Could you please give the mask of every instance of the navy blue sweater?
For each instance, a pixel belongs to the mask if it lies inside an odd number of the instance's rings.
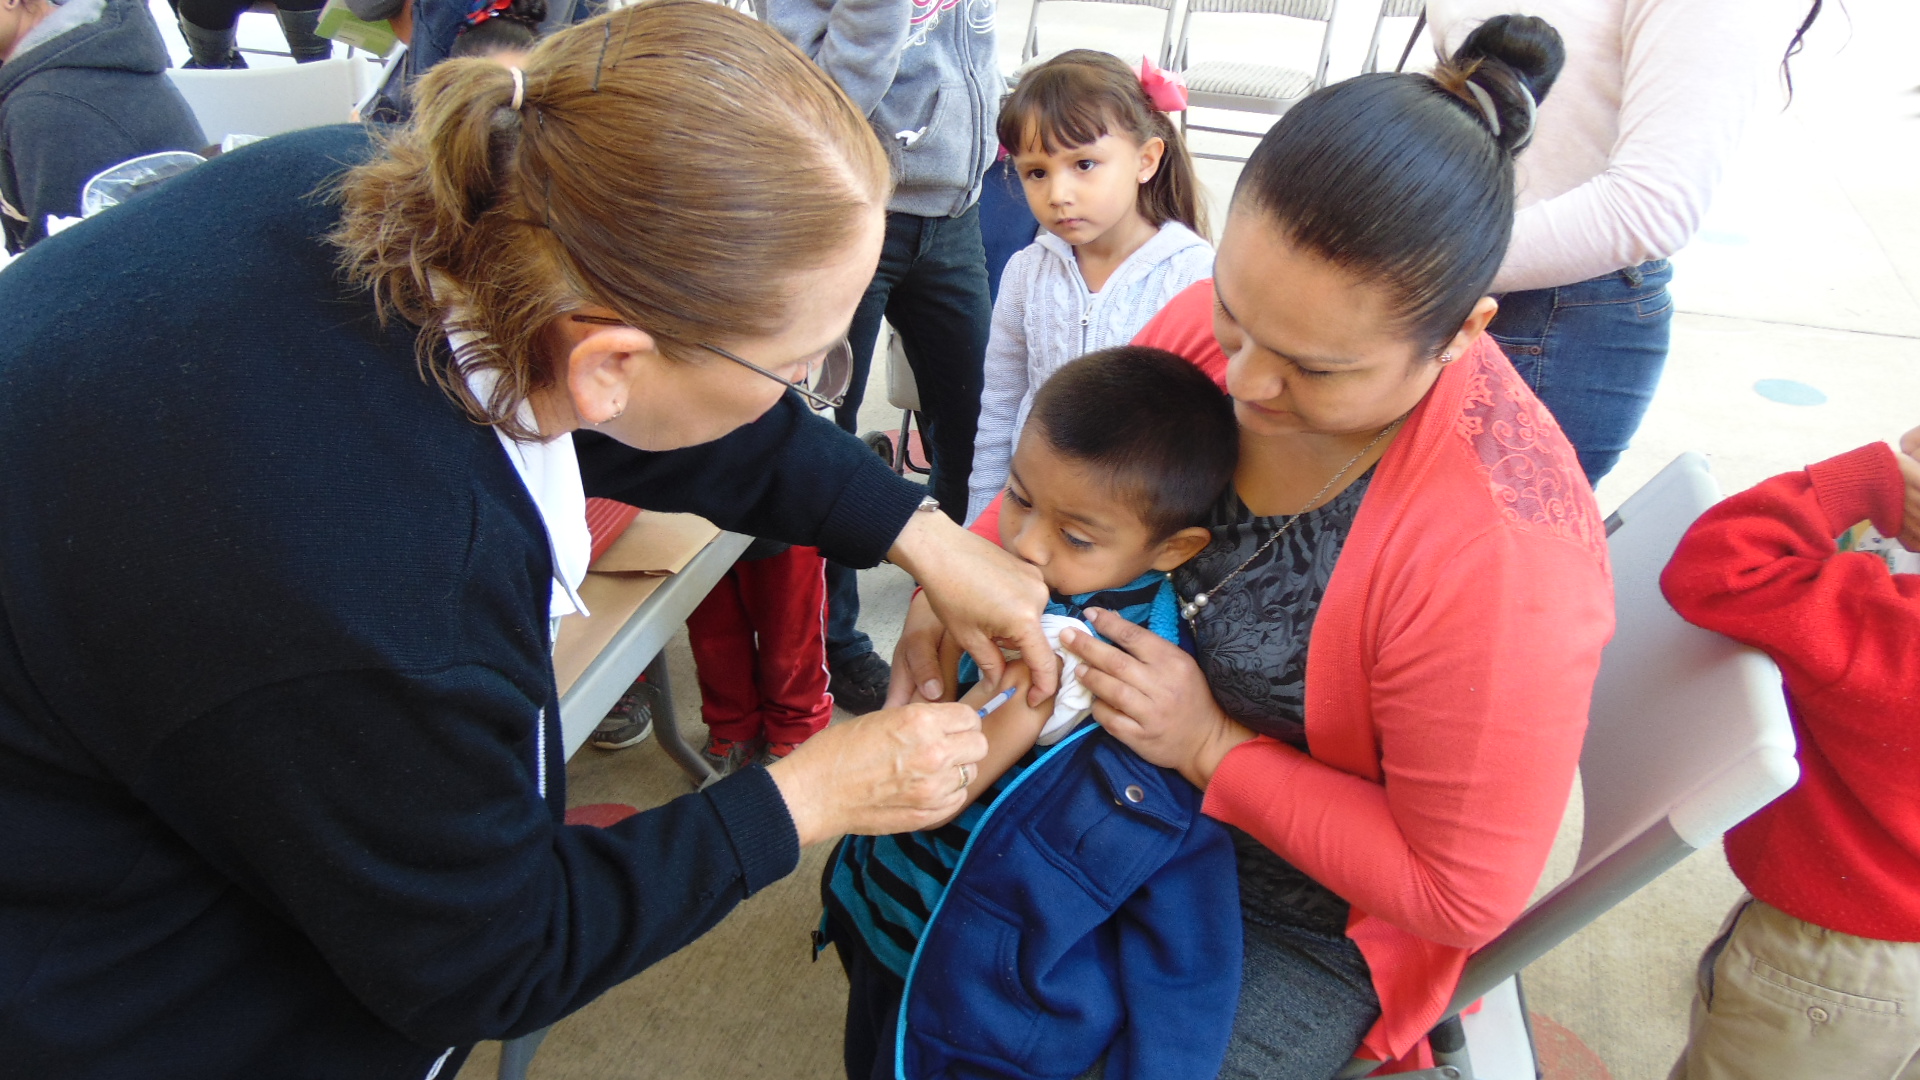
[[[33,248],[0,277],[0,1049],[0,1077],[423,1078],[449,1048],[541,1028],[698,936],[747,895],[793,870],[795,830],[765,770],[752,770],[606,829],[563,827],[564,774],[546,629],[551,560],[538,514],[490,430],[468,422],[414,364],[412,326],[379,327],[368,297],[340,285],[324,240],[338,209],[310,195],[369,146],[359,129],[329,128],[279,138],[230,154]],[[910,517],[921,492],[791,396],[758,422],[708,446],[661,454],[595,450],[596,489],[872,564]]]

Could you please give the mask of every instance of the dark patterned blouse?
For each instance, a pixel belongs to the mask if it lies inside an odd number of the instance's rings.
[[[1304,517],[1223,590],[1218,584],[1287,521],[1287,516],[1256,517],[1230,489],[1208,524],[1214,539],[1201,553],[1174,573],[1175,586],[1183,602],[1199,592],[1215,590],[1193,621],[1199,660],[1217,702],[1230,717],[1259,733],[1308,751],[1304,714],[1304,680],[1313,621],[1371,479],[1371,468],[1341,494]],[[1238,855],[1243,913],[1248,920],[1270,926],[1298,926],[1329,935],[1344,935],[1348,903],[1239,829],[1230,827]]]

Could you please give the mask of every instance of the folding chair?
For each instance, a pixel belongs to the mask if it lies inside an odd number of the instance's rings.
[[[1379,71],[1379,58],[1386,21],[1391,18],[1418,18],[1423,14],[1426,0],[1383,0],[1374,25],[1370,46],[1362,69],[1365,74]],[[1424,19],[1410,32],[1410,36],[1418,34],[1424,25]],[[1411,46],[1410,40],[1406,43]]]
[[[921,430],[916,430],[920,404],[915,377],[906,357],[902,340],[891,326],[884,323],[876,351],[885,350],[889,404],[902,410],[901,424],[897,430],[867,432],[862,437],[869,447],[886,460],[896,473],[904,476],[911,472],[922,476],[931,473]]]
[[[336,58],[307,64],[245,69],[190,70],[171,67],[166,73],[185,98],[210,143],[218,144],[231,134],[269,136],[303,128],[347,122],[359,95],[360,69],[373,67],[362,60]]]
[[[1180,25],[1172,66],[1183,72],[1188,91],[1189,111],[1182,114],[1183,131],[1196,130],[1260,139],[1264,133],[1194,124],[1187,120],[1192,108],[1206,108],[1278,116],[1294,103],[1325,84],[1329,61],[1334,0],[1188,0]],[[1190,62],[1191,25],[1196,14],[1255,14],[1322,23],[1318,59],[1312,71],[1276,65],[1230,61]],[[1193,151],[1195,157],[1244,163],[1245,157]]]
[[[1033,0],[1021,56],[1023,66],[1038,55],[1039,47],[1038,43],[1040,10],[1044,3],[1059,3],[1063,2],[1116,5],[1164,10],[1166,14],[1159,47],[1154,54],[1156,64],[1164,67],[1169,64],[1173,27],[1177,5],[1175,0]]]
[[[1537,1074],[1517,980],[1520,970],[1697,849],[1713,845],[1725,831],[1791,788],[1800,775],[1779,672],[1764,654],[1681,620],[1660,593],[1658,578],[1688,526],[1721,496],[1704,456],[1684,453],[1623,504],[1607,522],[1614,575],[1617,628],[1603,655],[1580,764],[1585,812],[1580,852],[1573,875],[1531,906],[1506,932],[1471,957],[1444,1021],[1430,1035],[1437,1067],[1397,1076],[1395,1080],[1533,1080]],[[1368,1076],[1377,1063],[1356,1059],[1337,1075],[1342,1080]],[[1463,1019],[1458,1011],[1484,997],[1487,1008]]]

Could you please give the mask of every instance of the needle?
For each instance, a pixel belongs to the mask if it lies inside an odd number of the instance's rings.
[[[995,696],[977,710],[977,715],[982,719],[1006,703],[1015,695],[1017,688],[1009,688]]]

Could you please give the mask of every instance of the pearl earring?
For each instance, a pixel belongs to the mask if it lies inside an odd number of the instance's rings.
[[[1454,358],[1451,352],[1442,353],[1438,359],[1438,363],[1444,365],[1450,363]]]

